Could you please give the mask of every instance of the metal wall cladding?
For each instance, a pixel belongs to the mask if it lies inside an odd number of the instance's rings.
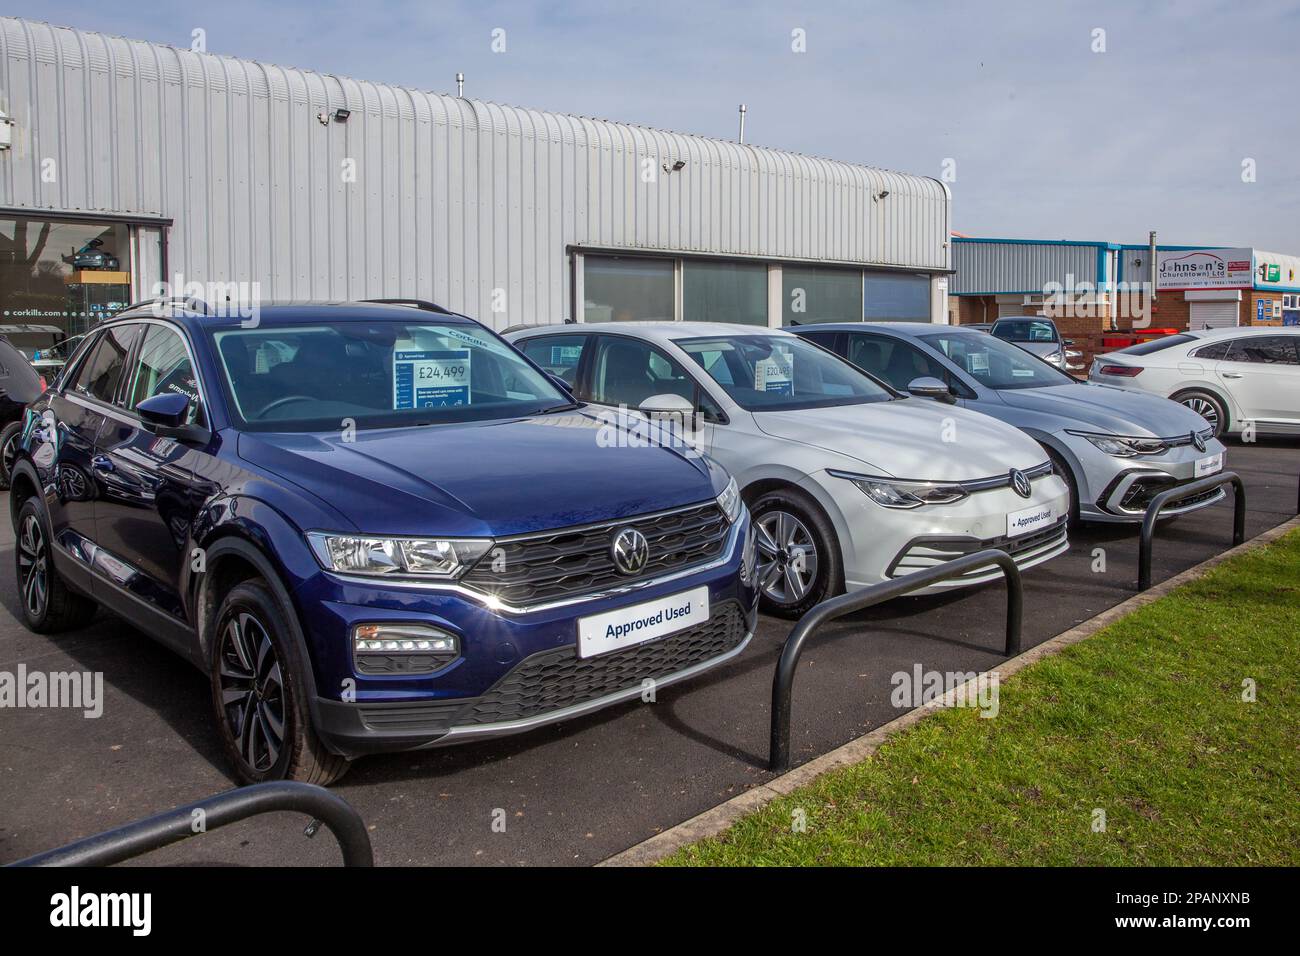
[[[1074,283],[1097,283],[1099,272],[1099,250],[1104,256],[1107,250],[1086,244],[1036,243],[1031,242],[971,241],[956,239],[953,243],[953,266],[955,273],[950,283],[950,292],[957,294],[986,294],[1009,293],[1042,294],[1045,283],[1052,282],[1067,286],[1071,275]]]
[[[257,281],[263,299],[296,300],[402,296],[426,297],[502,327],[519,322],[561,321],[570,314],[571,267],[566,246],[613,247],[947,269],[950,193],[936,180],[706,138],[445,96],[68,29],[21,19],[0,18],[0,107],[16,121],[14,150],[0,156],[0,205],[171,217],[168,268],[198,282]],[[318,113],[350,109],[348,122],[319,122]],[[664,172],[680,159],[687,165],[679,172]]]

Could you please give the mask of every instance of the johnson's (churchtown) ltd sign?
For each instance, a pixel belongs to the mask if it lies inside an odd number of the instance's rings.
[[[1253,283],[1253,249],[1160,250],[1157,255],[1157,290],[1220,289],[1251,288]]]

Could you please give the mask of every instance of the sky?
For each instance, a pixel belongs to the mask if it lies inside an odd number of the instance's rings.
[[[563,3],[282,0],[278,3],[51,0],[35,6],[0,1],[0,12],[188,48],[197,27],[211,52],[454,94],[456,72],[465,73],[467,97],[735,139],[740,102],[747,105],[746,142],[951,180],[954,230],[979,236],[1144,242],[1153,228],[1162,243],[1247,246],[1300,255],[1300,0],[1037,0],[903,0],[794,4],[721,0]]]

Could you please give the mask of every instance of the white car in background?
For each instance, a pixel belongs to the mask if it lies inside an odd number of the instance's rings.
[[[1016,428],[987,416],[899,393],[822,348],[784,331],[723,324],[611,322],[539,327],[509,333],[506,337],[546,371],[565,382],[579,400],[636,416],[695,415],[694,445],[732,472],[754,517],[761,596],[766,611],[795,617],[827,597],[913,572],[989,546],[1004,549],[1025,569],[1067,551],[1068,488],[1037,443]],[[931,591],[972,585],[1001,576],[992,565],[927,589]]]
[[[1238,327],[1182,332],[1095,357],[1088,378],[1094,382],[1116,385],[1174,399],[1202,415],[1215,429],[1215,436],[1242,432],[1250,422],[1259,433],[1300,434],[1300,327]]]

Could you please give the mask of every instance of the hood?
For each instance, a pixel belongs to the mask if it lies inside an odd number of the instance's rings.
[[[373,534],[463,536],[503,536],[617,519],[709,500],[718,493],[709,466],[698,454],[627,440],[627,432],[578,411],[508,420],[358,431],[351,443],[334,433],[289,434],[243,432],[239,438],[239,455],[249,462],[316,495],[349,519],[358,531]]]
[[[1044,358],[1057,352],[1063,352],[1065,348],[1064,343],[1048,342],[1028,342],[1024,343],[1013,343],[1022,349]]]
[[[1199,415],[1179,403],[1162,397],[1113,386],[1080,382],[1039,388],[999,390],[998,396],[1010,406],[1060,419],[1060,428],[1073,428],[1119,436],[1168,438],[1186,435],[1193,430],[1202,431],[1209,426]]]
[[[888,477],[943,481],[959,481],[1005,474],[1012,468],[1029,468],[1048,460],[1041,446],[1018,429],[986,415],[928,399],[911,398],[894,401],[788,411],[754,412],[754,418],[759,428],[768,435],[816,447],[849,458],[840,467]]]

